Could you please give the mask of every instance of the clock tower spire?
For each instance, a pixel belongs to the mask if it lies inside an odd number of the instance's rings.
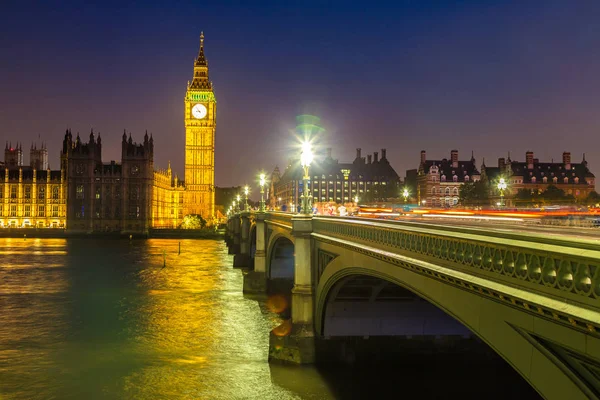
[[[184,101],[184,121],[186,134],[185,155],[185,190],[184,203],[185,214],[199,214],[208,220],[214,216],[214,152],[216,121],[216,100],[208,73],[208,64],[204,51],[204,36],[203,31],[200,36],[200,47],[198,55],[194,62],[192,81],[188,83],[187,89]]]

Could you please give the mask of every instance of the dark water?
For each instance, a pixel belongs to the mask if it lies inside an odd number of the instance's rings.
[[[508,367],[501,365],[485,370],[475,365],[432,359],[361,369],[347,367],[301,368],[268,364],[268,332],[280,323],[279,316],[266,309],[265,298],[249,298],[242,295],[242,272],[232,268],[232,258],[222,242],[207,240],[181,240],[182,253],[178,254],[178,240],[146,240],[132,241],[77,239],[0,239],[0,399],[323,399],[346,398],[446,398],[457,395],[463,398],[481,398],[489,381],[503,390],[485,394],[488,399],[495,393],[516,398],[530,398],[535,394]],[[167,266],[163,269],[163,253]]]

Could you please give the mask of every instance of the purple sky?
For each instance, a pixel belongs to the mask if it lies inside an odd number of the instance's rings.
[[[91,127],[102,134],[105,162],[120,158],[120,140],[124,127],[139,142],[146,129],[155,135],[155,166],[164,168],[169,160],[182,177],[184,148],[183,101],[187,81],[191,79],[201,29],[206,35],[206,53],[218,103],[218,121],[216,141],[216,184],[222,186],[252,183],[260,168],[270,172],[275,165],[284,167],[294,141],[290,133],[298,114],[309,113],[320,116],[326,131],[322,140],[342,162],[353,160],[356,146],[363,148],[363,155],[386,147],[389,160],[402,177],[406,168],[417,168],[420,150],[426,149],[429,158],[444,158],[456,147],[462,160],[474,150],[478,165],[484,156],[489,166],[509,151],[513,159],[522,160],[529,149],[541,160],[559,159],[566,149],[578,163],[584,151],[593,173],[600,173],[600,1],[543,1],[398,1],[389,6],[366,6],[364,2],[263,2],[245,6],[220,2],[180,2],[131,4],[104,2],[88,6],[12,1],[3,4],[0,38],[0,141],[22,141],[26,148],[39,136],[48,143],[51,167],[58,168],[61,140],[67,126],[87,138]]]

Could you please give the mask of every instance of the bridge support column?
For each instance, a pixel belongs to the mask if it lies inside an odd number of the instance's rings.
[[[291,320],[285,322],[270,332],[270,339],[269,360],[277,360],[290,363],[298,364],[315,363],[315,348],[313,292],[311,235],[312,231],[312,216],[299,215],[292,219],[292,234],[294,238],[294,287],[292,291]]]
[[[229,254],[235,254],[239,253],[240,249],[240,240],[241,224],[239,215],[234,215],[231,220],[232,224],[232,244],[229,249]]]
[[[243,291],[246,293],[264,293],[266,290],[266,256],[265,233],[265,222],[266,214],[262,212],[256,214],[256,248],[254,260],[254,270],[245,272],[244,275],[244,282]]]
[[[250,257],[250,217],[250,212],[241,212],[241,236],[240,240],[239,253],[234,256],[234,267],[239,268],[245,268],[249,267]]]

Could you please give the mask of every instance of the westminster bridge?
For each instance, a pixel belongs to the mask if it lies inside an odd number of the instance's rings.
[[[269,359],[300,364],[314,362],[319,352],[316,342],[333,338],[418,337],[464,337],[474,335],[484,342],[514,368],[546,399],[600,399],[600,246],[595,241],[572,237],[555,237],[523,231],[501,232],[476,226],[466,227],[345,217],[331,217],[281,213],[241,212],[230,217],[227,226],[227,241],[234,256],[234,266],[244,268],[244,293],[265,292],[270,282],[287,278],[294,284],[291,290],[291,319],[271,332]]]

